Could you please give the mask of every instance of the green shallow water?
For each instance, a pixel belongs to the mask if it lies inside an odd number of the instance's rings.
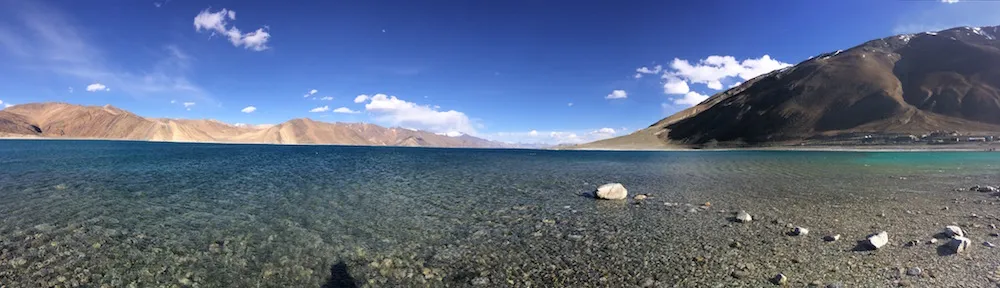
[[[650,278],[652,285],[694,287],[732,283],[725,266],[775,253],[764,250],[733,257],[722,242],[780,228],[766,226],[754,231],[728,231],[725,213],[750,208],[764,218],[793,219],[819,227],[868,233],[873,220],[832,221],[817,214],[859,215],[877,207],[916,207],[880,210],[892,217],[907,210],[931,210],[930,205],[953,198],[954,188],[998,181],[1000,154],[980,152],[800,152],[772,151],[624,152],[406,148],[382,147],[229,145],[96,141],[0,140],[0,283],[12,287],[84,286],[137,287],[315,287],[344,280],[364,286],[595,286],[642,285]],[[597,201],[579,195],[607,182],[623,182],[632,194],[651,193],[648,201]],[[719,268],[689,267],[690,257],[715,256]],[[712,210],[690,214],[685,211],[702,203],[712,202]],[[737,281],[745,287],[757,287],[762,279]],[[845,273],[839,281],[858,281],[859,274]],[[708,226],[721,232],[693,232],[689,229]],[[825,274],[800,264],[801,273]],[[766,267],[781,270],[781,265],[759,260]]]

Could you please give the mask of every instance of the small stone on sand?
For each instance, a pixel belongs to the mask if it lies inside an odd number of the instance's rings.
[[[795,236],[804,236],[808,235],[809,231],[807,228],[799,227],[795,227],[792,232],[792,235]]]
[[[752,220],[752,216],[745,211],[741,210],[736,215],[736,221],[744,223],[753,221]]]
[[[912,267],[908,269],[907,268],[906,275],[913,276],[918,276],[922,275],[923,271],[921,268],[917,267]]]
[[[964,232],[960,227],[952,225],[950,225],[945,227],[944,231],[941,233],[943,233],[949,237],[956,237],[954,236],[964,237]]]
[[[839,240],[841,236],[840,234],[836,234],[834,235],[828,235],[823,238],[825,240],[823,241],[831,242]]]
[[[784,275],[779,273],[771,279],[771,282],[776,285],[783,285],[787,283],[788,282],[788,278]]]
[[[599,186],[595,194],[599,199],[616,200],[621,200],[627,198],[627,190],[622,184],[618,183],[610,183]]]
[[[968,248],[971,241],[967,238],[960,236],[954,236],[948,244],[952,251],[956,253],[961,253],[965,252]]]
[[[867,241],[870,246],[876,249],[878,249],[888,244],[889,238],[888,240],[888,235],[886,231],[884,231],[874,234],[868,237]]]

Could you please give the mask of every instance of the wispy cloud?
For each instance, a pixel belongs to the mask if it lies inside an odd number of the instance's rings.
[[[943,30],[951,28],[965,26],[980,27],[1000,24],[1000,14],[995,13],[1000,10],[1000,1],[956,1],[942,0],[940,4],[932,5],[920,5],[911,10],[903,11],[896,16],[897,22],[892,28],[892,34],[904,34]]]
[[[257,51],[263,51],[269,49],[267,45],[271,35],[265,28],[260,28],[252,32],[243,33],[234,25],[230,27],[228,21],[236,20],[236,11],[223,8],[219,11],[210,13],[210,9],[202,10],[194,19],[194,23],[195,30],[199,32],[203,30],[212,32],[213,37],[217,33],[226,36],[234,46]]]
[[[122,69],[128,63],[120,63],[109,57],[109,53],[89,40],[85,29],[66,14],[53,7],[49,7],[36,1],[14,1],[4,3],[0,16],[11,20],[0,23],[0,47],[0,51],[16,56],[17,62],[6,64],[32,71],[48,72],[54,75],[71,78],[75,81],[88,81],[101,80],[100,84],[109,87],[114,87],[116,92],[135,97],[180,96],[206,102],[214,102],[206,92],[187,78],[191,59],[176,46],[165,46],[159,60],[151,67],[138,67],[134,69]]]
[[[346,107],[341,107],[333,110],[334,113],[353,114],[357,114],[361,112],[359,111],[355,111],[350,109]]]
[[[254,106],[247,106],[241,110],[241,112],[246,113],[252,113],[256,111],[258,109]]]
[[[317,107],[310,110],[309,112],[316,113],[326,112],[330,110],[329,106],[320,106],[322,107]]]
[[[618,130],[611,128],[605,127],[603,128],[577,130],[560,130],[546,131],[532,130],[525,132],[499,132],[482,135],[484,137],[493,140],[511,143],[534,144],[556,145],[563,144],[578,144],[596,141],[622,135],[624,131]]]

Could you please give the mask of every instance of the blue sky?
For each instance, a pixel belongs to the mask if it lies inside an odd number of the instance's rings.
[[[273,124],[304,117],[331,122],[364,122],[444,133],[464,133],[500,141],[549,144],[581,142],[630,133],[750,77],[799,62],[817,54],[848,48],[874,38],[960,26],[1000,25],[1000,2],[980,1],[813,1],[548,1],[526,0],[496,1],[244,1],[143,0],[129,1],[68,1],[0,0],[0,100],[5,104],[53,101],[90,105],[111,104],[148,117],[216,119],[230,123]]]

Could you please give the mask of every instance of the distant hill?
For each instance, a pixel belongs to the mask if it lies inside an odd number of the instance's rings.
[[[939,130],[966,133],[1000,133],[1000,39],[1000,27],[960,27],[937,32],[901,35],[873,40],[846,50],[822,54],[791,67],[775,71],[750,80],[738,86],[712,96],[700,104],[679,112],[632,134],[581,145],[576,148],[649,148],[686,147],[717,143],[748,145],[787,143],[853,133],[921,134]]]
[[[108,105],[102,107],[73,105],[64,103],[33,103],[13,106],[0,111],[0,137],[82,138],[190,142],[217,142],[283,144],[325,144],[391,146],[494,148],[514,148],[507,144],[465,135],[454,137],[427,132],[400,128],[388,128],[372,124],[356,123],[331,123],[315,121],[307,118],[295,119],[276,125],[233,125],[213,120],[200,120],[145,118],[124,110]]]

